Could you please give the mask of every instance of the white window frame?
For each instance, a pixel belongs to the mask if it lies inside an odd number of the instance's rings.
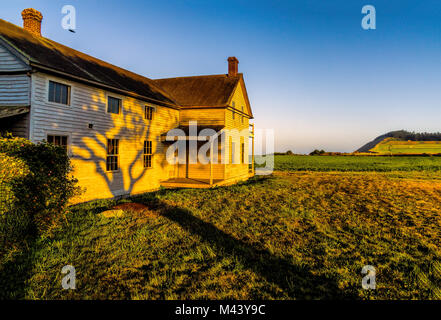
[[[122,115],[123,113],[124,105],[125,101],[125,97],[118,94],[115,94],[111,92],[106,92],[105,99],[105,110],[106,114],[113,115]],[[120,108],[119,113],[116,113],[108,112],[108,103],[109,97],[116,98],[121,100],[121,104]]]
[[[154,150],[153,143],[154,140],[149,140],[145,139],[147,140],[143,140],[143,168],[146,169],[152,169],[153,167]],[[145,153],[144,146],[147,141],[151,142],[151,153]],[[150,166],[151,167],[145,166],[145,158],[146,156],[150,156]]]
[[[144,104],[144,120],[147,121],[153,121],[155,117],[156,111],[157,113],[157,109],[156,106],[148,104]],[[146,116],[146,112],[145,114],[146,108],[147,107],[153,108],[152,109],[152,119],[147,119]]]
[[[114,137],[110,138],[106,137],[106,147],[105,170],[106,173],[115,173],[120,172],[121,168],[120,157],[121,153],[120,150],[121,152],[120,146],[121,148],[121,139],[118,137]],[[118,153],[116,154],[108,154],[108,140],[118,140]],[[109,156],[116,156],[117,160],[117,170],[107,170],[107,157]]]
[[[44,132],[44,140],[47,141],[48,135],[57,136],[67,136],[67,153],[70,158],[72,155],[72,134],[71,132],[59,131],[52,130],[48,130]]]
[[[45,102],[51,105],[58,106],[68,107],[72,107],[72,100],[74,89],[74,87],[71,82],[66,81],[62,79],[51,77],[46,77],[45,88]],[[68,104],[65,104],[52,101],[49,100],[49,83],[50,81],[65,85],[69,87],[69,91]]]

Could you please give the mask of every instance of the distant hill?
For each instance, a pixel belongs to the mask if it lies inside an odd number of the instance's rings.
[[[438,133],[420,133],[410,132],[403,130],[399,130],[397,131],[393,131],[380,136],[369,142],[364,145],[355,152],[371,152],[371,149],[374,149],[377,145],[383,141],[388,138],[393,138],[394,140],[405,141],[441,141],[441,133],[437,132]]]

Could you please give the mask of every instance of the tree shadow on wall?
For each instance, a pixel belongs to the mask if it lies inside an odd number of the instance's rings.
[[[137,103],[130,103],[130,107],[122,107],[121,115],[107,115],[112,118],[113,125],[104,134],[99,130],[95,131],[93,135],[89,135],[81,138],[75,147],[73,159],[83,161],[87,163],[93,163],[96,173],[104,180],[109,192],[115,197],[123,195],[132,194],[135,186],[148,172],[149,168],[143,166],[143,161],[144,151],[142,141],[147,140],[155,141],[156,136],[152,135],[152,120],[144,120],[144,109]],[[107,154],[107,139],[119,139],[119,150],[122,143],[135,147],[135,143],[138,143],[136,153],[129,161],[126,155],[119,152],[119,169],[113,173],[106,170]],[[166,167],[166,161],[155,161],[155,156],[153,156],[154,165],[158,165],[162,168]],[[92,100],[96,103],[104,103],[102,97],[94,96]],[[157,150],[160,142],[157,140],[156,149]],[[77,163],[76,166],[81,166],[83,163]],[[120,160],[123,154],[124,162]],[[155,150],[151,150],[155,154]]]

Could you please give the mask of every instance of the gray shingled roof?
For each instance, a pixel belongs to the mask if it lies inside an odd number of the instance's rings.
[[[236,87],[242,76],[240,73],[236,76],[218,75],[184,77],[160,79],[154,80],[159,86],[172,95],[175,100],[183,107],[196,106],[207,106],[211,107],[226,106]]]
[[[39,65],[78,77],[96,82],[145,97],[164,104],[176,106],[176,102],[150,79],[113,65],[43,37],[36,36],[24,29],[1,19],[0,20],[0,37],[28,58],[30,62]]]

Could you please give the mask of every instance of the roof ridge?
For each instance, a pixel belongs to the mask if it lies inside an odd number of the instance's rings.
[[[176,77],[162,78],[152,79],[153,81],[162,80],[182,79],[185,78],[195,78],[212,77],[219,77],[234,78],[227,75],[229,74],[214,74],[212,75],[205,75],[187,76],[182,76]],[[236,77],[240,75],[242,75],[242,73],[238,73]]]

